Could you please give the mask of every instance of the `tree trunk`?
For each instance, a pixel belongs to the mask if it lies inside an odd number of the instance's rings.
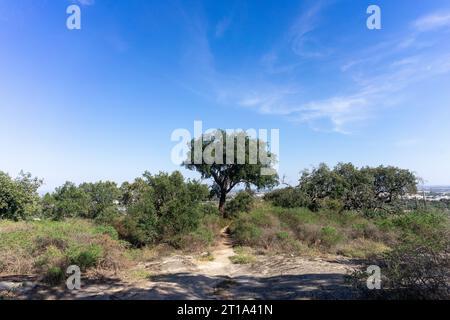
[[[226,193],[225,191],[221,191],[220,195],[219,204],[219,211],[223,217],[223,218],[227,218],[226,212],[225,211]]]

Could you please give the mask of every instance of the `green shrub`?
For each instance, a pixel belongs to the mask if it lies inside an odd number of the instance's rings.
[[[42,198],[43,217],[55,220],[61,220],[65,218],[78,218],[76,217],[95,219],[102,223],[106,223],[119,213],[117,206],[117,202],[120,196],[120,191],[117,187],[116,183],[108,181],[104,182],[101,181],[96,183],[84,183],[78,186],[71,182],[67,182],[62,186],[58,188],[51,194],[47,194]]]
[[[248,192],[244,191],[241,191],[230,201],[226,204],[225,209],[226,212],[228,217],[232,217],[237,215],[238,213],[245,212],[249,212],[252,208],[254,203],[254,199],[253,195]]]
[[[89,268],[93,267],[99,264],[103,255],[103,250],[101,246],[94,244],[87,246],[77,246],[69,248],[67,255],[70,265],[77,265],[81,270],[85,270]]]
[[[257,259],[253,256],[248,254],[238,254],[233,256],[232,256],[229,258],[232,263],[235,264],[250,264],[255,262],[256,260]]]
[[[334,227],[326,226],[321,229],[320,237],[321,241],[321,244],[327,247],[330,247],[336,245],[342,238],[342,237]]]
[[[57,285],[62,283],[65,279],[65,274],[61,267],[56,266],[52,266],[54,267],[50,267],[45,273],[44,276],[43,281],[51,285]]]
[[[118,240],[119,238],[118,232],[117,231],[113,226],[109,225],[100,225],[95,228],[95,231],[96,233],[108,235],[111,239]]]
[[[9,175],[1,171],[0,172],[0,219],[8,219],[15,220],[26,219],[33,215],[37,215],[39,212],[39,196],[37,191],[42,184],[41,180],[34,178],[29,173],[25,174],[22,171],[16,179],[12,179]]]
[[[114,270],[119,269],[127,264],[124,245],[115,239],[117,235],[111,227],[98,226],[86,220],[72,219],[64,222],[54,221],[39,221],[12,223],[0,220],[0,261],[2,261],[0,272],[15,274],[35,274],[41,276],[55,273],[56,268],[65,271],[69,265],[77,265],[82,269],[97,268],[105,270]]]
[[[305,194],[303,194],[299,188],[295,188],[289,187],[290,188],[279,189],[272,191],[264,195],[264,200],[271,202],[273,205],[285,208],[289,208],[304,207],[309,205],[308,201]]]
[[[277,232],[276,235],[278,238],[278,239],[282,240],[286,240],[290,238],[290,234],[286,231],[279,231],[281,232]]]
[[[327,198],[322,200],[321,199],[319,207],[322,208],[333,211],[333,212],[337,212],[339,213],[343,211],[345,206],[343,202],[339,199],[333,199]]]
[[[235,255],[230,257],[230,261],[234,264],[250,264],[255,262],[256,260],[255,256],[252,253],[250,248],[246,247],[241,247],[239,246],[234,248]]]
[[[145,212],[131,212],[127,216],[121,217],[113,221],[112,223],[118,234],[120,238],[127,241],[134,246],[139,247],[150,244],[154,244],[157,240],[158,236],[157,223],[156,217],[154,214]]]
[[[39,248],[39,243],[35,250],[38,252],[44,249],[44,252],[38,256],[35,262],[35,266],[43,273],[52,268],[65,266],[66,262],[66,257],[63,251],[55,246],[51,245],[45,248]]]
[[[434,230],[443,228],[448,220],[447,219],[449,218],[442,213],[436,212],[423,212],[418,211],[405,214],[399,215],[394,216],[391,220],[393,226],[399,229],[405,233],[421,235],[425,235],[429,234]]]
[[[231,229],[231,233],[237,245],[248,245],[250,246],[254,245],[258,245],[260,240],[263,233],[261,228],[250,223],[241,221],[242,222],[234,224]]]
[[[182,243],[185,236],[198,229],[203,215],[215,213],[210,206],[201,203],[207,196],[207,187],[195,181],[185,181],[181,173],[177,171],[171,174],[161,173],[154,175],[146,172],[143,179],[138,179],[132,184],[124,184],[121,188],[123,194],[122,201],[126,208],[127,213],[122,217],[115,219],[113,223],[121,238],[126,240],[136,246],[141,246],[164,242],[178,246]]]
[[[201,205],[201,210],[204,216],[220,216],[220,213],[216,205],[211,203],[206,203]]]
[[[82,189],[76,186],[74,183],[67,182],[62,186],[57,188],[54,193],[45,195],[42,200],[43,212],[44,217],[55,220],[61,220],[65,218],[88,217],[89,205],[89,195]]]

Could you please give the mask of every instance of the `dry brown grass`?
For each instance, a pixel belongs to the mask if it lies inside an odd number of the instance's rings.
[[[23,275],[27,275],[33,273],[34,267],[34,260],[30,258],[29,254],[26,250],[19,248],[6,248],[0,251],[0,274]]]
[[[129,266],[129,260],[126,254],[126,248],[123,244],[111,236],[111,230],[82,220],[72,220],[64,222],[38,221],[32,222],[20,222],[0,221],[0,273],[11,275],[36,275],[46,279],[49,273],[53,275],[64,274],[67,267],[71,264],[79,265],[83,270],[111,271],[115,272]]]

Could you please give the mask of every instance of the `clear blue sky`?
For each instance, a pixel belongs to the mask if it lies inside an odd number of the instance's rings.
[[[412,169],[429,184],[450,184],[450,2],[437,0],[355,1],[245,1],[73,0],[0,0],[0,170],[15,175],[22,169],[45,179],[43,190],[49,190],[68,180],[76,182],[111,179],[120,182],[138,177],[145,169],[154,172],[180,169],[170,161],[170,153],[175,143],[170,140],[172,130],[179,128],[193,129],[194,120],[202,120],[205,128],[280,128],[280,173],[294,184],[300,170],[322,162],[333,165],[341,161],[350,161],[358,165],[395,165]],[[70,31],[66,28],[66,9],[72,2],[81,6],[82,29]],[[366,9],[371,4],[379,4],[382,14],[382,30],[368,30]],[[189,178],[197,175],[182,170]]]

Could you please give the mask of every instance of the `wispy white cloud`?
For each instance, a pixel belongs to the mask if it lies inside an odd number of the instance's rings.
[[[422,32],[436,30],[434,29],[445,28],[443,27],[449,28],[450,26],[450,12],[439,12],[431,14],[418,18],[413,24],[414,26],[417,30]]]
[[[319,24],[320,18],[320,13],[324,5],[323,5],[322,1],[317,1],[316,3],[298,16],[289,31],[288,38],[293,52],[299,56],[306,57],[318,57],[324,54],[323,50],[318,50],[319,43],[310,33],[316,29]]]
[[[324,60],[330,70],[340,73],[345,82],[337,85],[334,94],[331,88],[325,96],[311,95],[311,89],[315,89],[311,83],[303,83],[295,77],[278,77],[278,73],[295,74],[296,68],[319,55],[320,51],[316,52],[307,44],[314,40],[311,33],[320,25],[320,13],[324,6],[318,2],[299,16],[288,30],[287,37],[282,37],[284,42],[275,44],[273,49],[263,55],[259,62],[260,74],[256,75],[247,73],[227,74],[218,71],[215,66],[214,55],[209,44],[207,26],[201,19],[189,22],[192,33],[191,45],[196,50],[187,50],[188,65],[195,69],[192,73],[201,83],[192,91],[206,92],[222,103],[254,109],[263,114],[279,115],[295,122],[308,124],[312,129],[338,132],[344,134],[351,133],[354,128],[377,116],[383,109],[392,107],[401,102],[408,87],[421,81],[443,74],[450,73],[450,47],[441,45],[441,41],[420,35],[422,31],[410,30],[367,48],[363,48],[345,56],[347,61],[336,59]],[[286,62],[282,51],[287,45],[298,57],[297,61],[290,59]],[[417,21],[431,21],[424,18]],[[427,24],[422,22],[422,29]],[[440,44],[439,50],[435,49]]]
[[[90,6],[95,4],[95,0],[77,0],[75,1],[84,6]]]

